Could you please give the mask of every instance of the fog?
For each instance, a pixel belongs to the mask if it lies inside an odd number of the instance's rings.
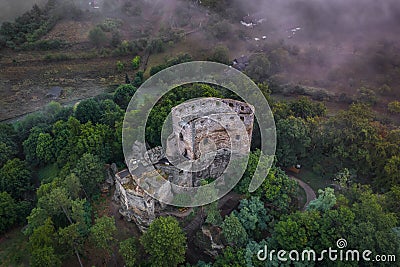
[[[394,47],[398,47],[400,36],[400,0],[394,0],[290,0],[203,0],[203,4],[207,2],[215,6],[210,11],[201,6],[197,0],[98,0],[97,3],[101,8],[97,11],[105,17],[120,17],[133,27],[147,28],[155,37],[160,28],[168,25],[174,28],[180,28],[183,24],[176,21],[184,19],[191,21],[184,27],[188,31],[193,28],[207,27],[207,19],[212,18],[219,18],[233,24],[231,35],[215,42],[221,42],[234,50],[233,57],[257,51],[265,51],[264,44],[282,42],[286,45],[297,47],[304,56],[291,67],[285,68],[287,73],[293,72],[293,76],[309,76],[308,80],[319,79],[325,79],[332,69],[347,65],[350,69],[363,60],[366,65],[371,65],[365,57],[369,54],[373,55],[382,49],[383,45],[389,43]],[[35,3],[43,3],[48,0],[1,0],[0,7],[0,22],[14,18],[30,8]],[[247,27],[239,23],[247,15],[262,22],[255,26]],[[309,66],[304,58],[316,56],[323,65]],[[88,0],[69,0],[85,10],[89,9]],[[248,41],[238,40],[239,33],[238,29],[244,32]],[[136,37],[129,33],[125,33],[127,37]],[[198,42],[204,42],[204,38],[200,38]],[[257,49],[248,49],[251,45]],[[216,40],[205,40],[210,43]],[[68,0],[60,1],[66,4]],[[206,29],[203,34],[207,37]]]
[[[25,12],[31,9],[34,4],[42,5],[43,4],[47,2],[47,0],[1,0],[0,3],[0,23],[6,21],[10,21],[21,15]]]

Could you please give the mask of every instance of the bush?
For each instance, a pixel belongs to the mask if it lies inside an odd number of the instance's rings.
[[[151,66],[150,73],[151,76],[157,73],[162,70],[172,66],[175,65],[182,63],[191,61],[192,59],[191,55],[187,54],[181,54],[176,57],[170,59],[164,64],[162,64],[152,67]]]
[[[107,37],[105,33],[100,27],[96,26],[96,27],[89,31],[89,39],[92,44],[98,47],[104,45],[107,41]]]
[[[400,102],[398,101],[393,101],[388,104],[388,109],[390,113],[395,114],[400,114]]]
[[[216,47],[215,47],[210,58],[211,61],[220,62],[218,63],[228,64],[230,63],[229,56],[229,50],[226,46],[220,45]]]
[[[140,66],[141,60],[140,56],[136,56],[132,59],[131,63],[133,70],[135,70],[139,68]]]
[[[124,68],[125,68],[124,64],[120,61],[117,61],[116,65],[117,67],[117,71],[119,72],[123,72]]]
[[[160,39],[153,39],[150,43],[147,48],[148,52],[152,54],[153,53],[159,53],[164,52],[165,48],[165,46],[164,42]]]
[[[231,25],[226,21],[217,21],[217,22],[209,27],[209,30],[212,35],[217,38],[224,38],[228,37],[231,33],[232,32],[231,27]]]
[[[66,54],[60,53],[58,54],[49,54],[45,55],[44,60],[49,61],[59,61],[68,60],[72,59],[72,57]]]
[[[42,40],[31,43],[26,43],[20,47],[24,50],[39,50],[43,51],[50,50],[59,49],[65,45],[65,44],[63,41],[59,40]]]
[[[116,90],[113,97],[113,101],[123,109],[126,109],[132,97],[135,93],[136,92],[136,88],[133,86],[129,84],[125,84],[127,85],[120,85]]]
[[[385,96],[391,96],[393,95],[393,91],[391,87],[386,84],[385,84],[379,88],[378,91],[380,95]]]
[[[115,19],[107,18],[100,24],[97,26],[100,28],[105,32],[110,32],[116,30],[121,26],[122,26],[123,22],[119,19]]]
[[[378,100],[376,96],[376,94],[373,90],[363,87],[361,87],[358,91],[358,101],[362,103],[371,104],[369,105],[374,105],[376,104]]]
[[[35,4],[31,10],[16,18],[14,22],[6,22],[1,25],[0,30],[0,34],[2,37],[2,44],[10,48],[15,49],[26,43],[25,48],[30,48],[30,43],[34,43],[36,41],[41,37],[51,30],[58,20],[58,16],[50,15],[52,9],[48,4],[43,10],[36,5]]]
[[[114,31],[112,34],[112,39],[111,37],[110,45],[114,47],[118,47],[121,43],[121,36],[119,32],[120,31]]]

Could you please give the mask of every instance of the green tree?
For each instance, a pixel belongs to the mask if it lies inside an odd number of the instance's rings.
[[[103,100],[100,104],[100,107],[102,111],[102,116],[101,114],[100,122],[107,125],[111,127],[115,127],[115,124],[123,120],[124,113],[122,110],[116,103],[109,99],[105,99],[107,100]]]
[[[381,178],[381,182],[384,182],[388,185],[385,187],[400,185],[400,155],[398,156],[394,156],[388,159],[387,162],[384,167],[385,178]]]
[[[14,157],[18,152],[17,139],[17,135],[12,125],[3,123],[0,123],[0,168],[5,164],[7,160]]]
[[[54,248],[50,246],[43,246],[45,247],[40,247],[34,250],[32,250],[30,260],[30,266],[36,267],[40,267],[45,266],[52,267],[61,266],[61,261],[60,257],[56,254],[56,252]]]
[[[100,185],[105,179],[104,166],[98,157],[93,155],[89,153],[85,153],[79,160],[76,165],[76,167],[71,172],[76,175],[81,183],[83,187],[85,193],[89,198],[99,192]]]
[[[294,101],[290,102],[289,106],[293,113],[295,117],[300,117],[304,119],[315,117],[320,117],[325,115],[326,113],[326,108],[323,103],[315,102],[311,101],[309,98],[305,97],[300,97],[300,98]]]
[[[301,159],[306,157],[308,149],[311,143],[310,131],[306,122],[301,118],[291,116],[291,117],[277,121],[276,125],[277,135],[277,147],[276,152],[278,163],[285,167],[294,166],[292,165],[298,164]]]
[[[237,217],[233,213],[228,216],[226,216],[221,226],[223,235],[226,240],[230,245],[239,246],[246,244],[248,237],[245,229]]]
[[[400,112],[400,101],[393,101],[388,104],[388,111],[391,113],[395,114],[399,114]]]
[[[62,185],[67,191],[72,200],[78,199],[82,189],[82,185],[78,177],[73,173],[67,175],[63,181],[62,180]]]
[[[263,53],[258,53],[252,55],[249,60],[249,64],[247,68],[246,69],[246,73],[253,79],[258,82],[262,82],[269,78],[269,77],[271,73],[271,64],[267,56]]]
[[[125,67],[123,63],[121,61],[117,61],[116,65],[118,73],[119,72],[123,72]]]
[[[119,242],[119,252],[123,258],[125,263],[125,266],[130,267],[132,267],[137,266],[138,256],[139,256],[138,247],[138,241],[136,238],[132,237]]]
[[[80,263],[81,267],[82,265],[81,259],[79,254],[83,252],[84,238],[85,237],[82,233],[82,227],[78,224],[80,223],[75,223],[67,226],[63,228],[60,228],[57,233],[58,241],[58,242],[62,249],[64,255],[62,256],[71,256],[74,254],[76,255],[77,259]]]
[[[349,170],[350,169],[344,168],[343,170],[337,173],[336,174],[334,178],[335,181],[343,188],[345,188],[351,184],[351,176],[352,176]]]
[[[114,236],[117,230],[116,226],[115,225],[115,219],[112,217],[103,216],[103,217],[98,218],[95,220],[95,224],[90,228],[90,239],[91,241],[96,247],[105,251],[107,251],[111,249],[112,245],[115,240]]]
[[[54,247],[57,245],[55,235],[55,229],[52,222],[50,218],[48,218],[43,225],[35,229],[32,234],[29,238],[29,248],[31,255],[30,262],[31,266],[39,266],[37,267],[46,266],[60,266],[61,262],[59,256],[55,252]]]
[[[264,202],[272,204],[276,209],[280,210],[280,213],[288,212],[290,210],[290,206],[291,202],[297,191],[298,186],[296,182],[292,179],[290,179],[283,170],[277,167],[273,167],[269,172],[261,187],[259,189],[257,193],[261,195]]]
[[[372,166],[373,173],[375,173],[377,177],[374,177],[373,184],[375,189],[381,191],[385,191],[389,190],[392,185],[391,183],[393,182],[397,183],[389,173],[395,174],[395,168],[390,167],[396,162],[395,158],[399,156],[400,150],[400,129],[394,129],[381,136],[375,144],[370,151]]]
[[[26,193],[32,189],[31,176],[31,172],[28,168],[27,164],[19,159],[15,158],[8,161],[0,170],[0,192],[5,191],[9,193],[13,198],[18,200],[26,198]]]
[[[77,106],[74,114],[77,119],[82,123],[88,123],[86,122],[90,121],[93,123],[95,123],[99,122],[102,115],[102,111],[101,111],[99,103],[96,100],[92,99],[88,99],[80,102]]]
[[[124,110],[126,109],[132,97],[135,93],[136,92],[136,88],[133,86],[129,84],[124,84],[126,85],[120,85],[116,90],[113,97],[113,101],[118,105]]]
[[[134,79],[132,84],[136,87],[137,87],[137,88],[141,86],[144,81],[144,72],[142,71],[138,71],[135,75]]]
[[[228,64],[230,63],[229,54],[229,49],[225,46],[221,45],[217,45],[213,50],[210,59],[212,61],[218,62],[224,64]]]
[[[228,266],[239,267],[246,266],[245,255],[245,253],[243,249],[229,246],[224,249],[222,253],[217,256],[215,262],[211,265],[214,267],[224,267]],[[206,267],[208,266],[203,266]]]
[[[400,186],[393,186],[389,192],[385,193],[385,200],[384,205],[388,211],[393,212],[396,214],[398,221],[400,221],[400,206],[397,204],[400,203]]]
[[[131,62],[132,69],[135,70],[139,68],[140,66],[141,60],[140,55],[139,57],[138,55],[134,57]]]
[[[185,261],[185,256],[186,238],[177,221],[172,217],[159,217],[153,221],[148,230],[143,235],[140,240],[145,250],[150,256],[150,261],[152,266],[177,266]]]
[[[336,197],[334,193],[334,189],[329,187],[328,187],[323,190],[319,189],[318,192],[319,195],[317,199],[311,201],[307,207],[307,209],[313,209],[318,210],[322,212],[324,212],[332,208],[336,203]]]
[[[295,249],[302,249],[306,247],[307,241],[307,234],[305,229],[301,227],[299,223],[295,221],[291,218],[287,218],[289,219],[283,221],[279,221],[275,226],[274,231],[274,237],[278,243],[280,248],[288,251]]]
[[[218,226],[221,225],[222,221],[223,221],[222,217],[218,208],[218,201],[214,201],[214,202],[207,205],[206,208],[207,217],[206,219],[206,223],[210,223],[209,224]]]
[[[30,130],[30,133],[28,137],[24,142],[23,140],[23,148],[25,156],[27,163],[28,163],[33,166],[36,166],[39,162],[36,151],[37,147],[38,139],[39,135],[44,132],[43,131],[40,127],[35,127]]]
[[[239,210],[237,216],[239,220],[249,235],[253,235],[256,230],[266,230],[267,224],[271,219],[268,215],[263,203],[259,197],[254,196],[249,199],[244,199],[240,201]]]
[[[99,27],[97,26],[91,30],[90,29],[89,36],[88,36],[91,43],[97,47],[100,47],[106,44],[107,42],[107,37],[103,30]]]
[[[372,171],[372,166],[371,155],[376,148],[375,146],[379,139],[378,132],[380,127],[378,123],[374,121],[374,115],[369,107],[361,104],[354,104],[350,106],[349,110],[341,111],[335,116],[322,124],[322,138],[321,142],[322,152],[327,158],[335,162],[335,166],[325,166],[326,169],[330,169],[334,173],[346,167],[355,169],[358,175],[365,175],[367,178]]]
[[[51,135],[47,133],[39,133],[37,140],[36,153],[36,155],[40,163],[44,165],[54,161],[55,155],[55,151],[53,143],[53,139]]]
[[[16,223],[17,219],[17,206],[14,199],[11,196],[11,195],[6,192],[1,192],[0,195],[0,233],[2,234],[9,230],[11,226],[12,226]]]
[[[14,157],[17,153],[17,151],[13,150],[13,148],[5,143],[4,142],[0,142],[0,167],[2,167],[10,158],[14,158]]]

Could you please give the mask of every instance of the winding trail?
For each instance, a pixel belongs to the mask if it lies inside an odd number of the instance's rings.
[[[299,186],[303,188],[306,194],[306,202],[303,208],[303,210],[305,210],[310,202],[315,199],[316,199],[316,195],[314,191],[308,184],[297,178],[291,175],[289,175],[290,178],[296,181],[299,185]]]

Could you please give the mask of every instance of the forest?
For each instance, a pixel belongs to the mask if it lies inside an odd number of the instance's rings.
[[[242,266],[400,266],[400,94],[398,77],[400,65],[399,47],[393,42],[384,42],[374,47],[358,47],[356,61],[344,63],[318,80],[313,67],[324,69],[332,62],[318,49],[281,41],[273,41],[262,44],[249,44],[245,49],[250,55],[244,72],[256,83],[268,101],[275,119],[277,144],[273,165],[260,188],[250,194],[248,187],[260,157],[260,137],[255,124],[249,160],[242,178],[232,191],[238,198],[238,205],[226,215],[216,202],[193,208],[187,217],[161,216],[156,218],[145,233],[141,233],[134,224],[123,219],[112,199],[114,188],[104,189],[111,164],[120,171],[126,168],[122,147],[122,130],[125,111],[136,90],[150,77],[167,68],[185,62],[205,60],[228,64],[240,56],[238,47],[230,46],[230,33],[246,43],[246,32],[237,29],[237,19],[243,16],[243,7],[224,1],[177,1],[153,7],[167,12],[169,6],[177,5],[169,19],[156,31],[144,22],[140,29],[127,28],[129,19],[137,20],[146,14],[149,3],[145,1],[104,1],[100,15],[81,7],[79,1],[61,4],[56,0],[49,0],[45,5],[37,5],[11,22],[4,22],[0,29],[0,59],[5,67],[1,74],[1,94],[8,95],[16,93],[17,98],[1,99],[0,148],[0,266]],[[162,126],[172,108],[190,99],[202,97],[214,97],[241,100],[239,96],[226,89],[212,84],[192,83],[175,88],[160,99],[152,110],[146,126],[146,141],[150,147],[159,146]],[[266,247],[276,250],[294,250],[313,249],[318,253],[331,247],[336,248],[339,239],[346,239],[349,249],[370,250],[373,256],[386,255],[391,262],[358,261],[335,262],[326,258],[321,261],[278,260],[275,253],[273,261],[259,261],[256,253]],[[27,77],[39,65],[53,73],[51,80],[39,70],[33,73],[29,87],[40,85],[44,88],[60,82],[65,88],[61,99],[40,98],[37,107],[29,106],[32,96],[43,95],[42,89],[26,89],[11,68],[28,68]],[[90,27],[85,31],[84,42],[74,42],[61,38],[49,38],[59,23],[90,20]],[[196,43],[199,32],[186,34],[199,21],[192,21],[185,14],[200,15],[204,10],[208,11],[206,26],[200,29],[201,38],[210,39],[211,48],[197,47],[187,50],[180,44]],[[193,236],[188,236],[184,228],[195,216],[204,216],[204,222]],[[302,180],[316,192],[316,198],[306,205],[306,194],[293,177]],[[307,79],[297,79],[303,73],[299,66],[310,69]],[[216,241],[210,245],[204,235],[205,228]],[[18,104],[24,103],[29,107],[19,114]],[[289,171],[296,165],[302,166],[298,174]],[[70,83],[66,81],[79,72],[81,76]],[[30,56],[24,60],[18,57],[19,53]],[[97,89],[84,91],[89,84]],[[112,14],[122,14],[120,19]]]

